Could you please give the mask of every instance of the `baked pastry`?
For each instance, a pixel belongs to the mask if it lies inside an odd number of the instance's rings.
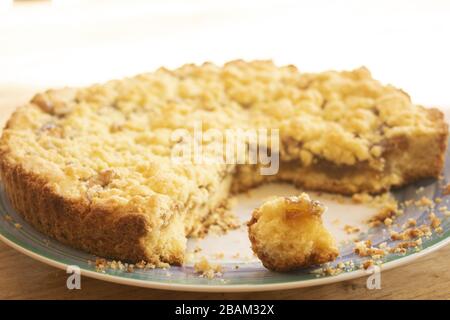
[[[15,209],[31,224],[44,233],[72,246],[101,256],[131,261],[166,262],[179,265],[183,262],[187,236],[195,236],[202,232],[203,223],[227,201],[229,191],[238,192],[268,181],[287,181],[311,189],[348,194],[359,192],[376,193],[426,177],[437,177],[443,165],[447,139],[447,126],[440,111],[414,105],[407,94],[391,86],[384,86],[372,78],[368,70],[363,68],[348,72],[301,73],[293,66],[278,67],[268,61],[232,61],[221,67],[208,63],[199,66],[187,65],[175,70],[162,68],[152,73],[77,89],[50,90],[39,94],[12,115],[5,127],[0,142],[0,170],[6,193]],[[215,161],[204,163],[172,161],[174,150],[189,143],[181,136],[174,135],[180,129],[192,135],[200,121],[202,126],[199,131],[266,128],[279,130],[280,149],[266,145],[272,153],[280,154],[279,172],[275,175],[260,175],[260,165],[243,164]],[[218,159],[217,147],[221,139],[210,138],[199,142],[207,156]]]
[[[254,253],[258,256],[266,268],[276,271],[288,271],[333,261],[338,256],[339,252],[334,239],[324,226],[321,217],[325,207],[317,201],[313,201],[305,192],[299,196],[278,197],[265,203],[253,211],[251,219],[248,224],[248,232]]]

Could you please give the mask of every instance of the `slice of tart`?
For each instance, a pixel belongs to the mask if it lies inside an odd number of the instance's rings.
[[[339,253],[334,239],[324,226],[321,217],[325,207],[318,202],[311,200],[307,194],[303,193],[299,196],[278,197],[265,203],[254,211],[248,225],[248,231],[253,250],[267,269],[278,271],[288,271],[300,268],[304,268],[328,262],[335,260]]]

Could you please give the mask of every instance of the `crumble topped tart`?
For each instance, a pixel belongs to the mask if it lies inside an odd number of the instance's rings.
[[[325,209],[318,201],[312,201],[305,192],[299,196],[279,197],[264,203],[260,208],[255,209],[248,224],[249,236],[253,250],[266,268],[276,271],[287,271],[299,268],[309,267],[313,265],[326,263],[335,260],[339,253],[334,239],[322,224],[321,216]]]
[[[199,226],[220,208],[226,207],[229,191],[242,191],[268,181],[287,181],[306,188],[348,194],[361,192],[376,193],[425,177],[437,177],[443,165],[447,139],[447,126],[440,111],[413,104],[407,93],[374,80],[366,68],[343,72],[301,73],[293,65],[278,67],[269,61],[232,61],[220,67],[210,63],[183,66],[175,70],[159,69],[155,72],[78,89],[51,90],[37,95],[26,105],[19,108],[6,124],[0,142],[0,170],[6,193],[15,209],[30,223],[41,231],[65,243],[101,256],[136,262],[143,260],[156,264],[163,262],[183,264],[187,236],[195,236],[202,232]],[[263,176],[259,174],[259,165],[201,164],[174,163],[170,158],[172,150],[184,141],[173,141],[170,136],[173,130],[182,128],[191,133],[199,120],[203,125],[202,130],[238,128],[274,128],[280,131],[280,168],[277,175]],[[213,138],[203,144],[213,147],[218,141]],[[215,157],[214,148],[203,148]]]

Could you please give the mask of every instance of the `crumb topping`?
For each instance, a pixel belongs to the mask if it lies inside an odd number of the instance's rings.
[[[308,194],[303,193],[299,196],[295,196],[285,197],[286,206],[285,209],[285,218],[289,220],[290,219],[295,219],[303,215],[314,215],[321,216],[325,209],[322,204],[317,201],[311,200]]]
[[[170,130],[182,128],[192,132],[195,122],[201,120],[206,126],[218,129],[233,128],[279,128],[282,142],[288,140],[302,147],[299,151],[290,152],[283,149],[282,156],[286,161],[297,159],[306,166],[325,160],[338,165],[353,165],[363,162],[379,169],[385,147],[384,140],[410,131],[427,132],[433,129],[433,123],[426,115],[425,111],[412,103],[408,95],[402,91],[374,80],[366,68],[340,72],[302,73],[293,66],[276,67],[271,61],[245,62],[240,60],[230,62],[221,67],[208,63],[201,65],[186,65],[174,70],[161,68],[154,72],[74,90],[55,90],[36,95],[30,105],[19,110],[4,132],[3,146],[12,150],[7,156],[32,167],[72,196],[89,196],[90,202],[105,199],[123,204],[132,204],[146,207],[145,200],[152,196],[169,196],[183,204],[191,197],[202,193],[201,186],[215,184],[226,169],[226,165],[213,165],[207,170],[202,166],[170,165],[167,160],[175,144],[170,138]]]

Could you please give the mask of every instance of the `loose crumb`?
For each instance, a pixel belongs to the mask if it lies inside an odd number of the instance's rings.
[[[341,268],[336,268],[329,266],[324,268],[323,267],[321,275],[328,275],[332,276],[337,275],[343,272],[345,270],[339,269]]]
[[[344,231],[348,234],[356,233],[360,231],[361,230],[357,227],[352,226],[348,225],[345,225],[344,227]]]
[[[107,266],[107,262],[106,259],[101,258],[97,258],[95,262],[96,271],[98,272],[102,272],[104,273]]]
[[[333,220],[332,223],[334,225],[339,225],[341,223],[340,219],[337,218]]]
[[[414,202],[415,205],[419,207],[424,207],[433,206],[434,204],[432,200],[424,196],[418,200]]]
[[[392,224],[393,221],[400,211],[398,208],[398,204],[396,203],[389,203],[382,207],[374,216],[370,218],[369,222],[368,222],[370,226],[374,227],[378,226],[382,223],[386,224],[385,223],[385,221]],[[385,219],[390,219],[388,220]]]
[[[418,239],[414,241],[410,241],[402,242],[398,243],[395,247],[389,249],[389,252],[392,253],[399,253],[403,254],[406,253],[407,249],[411,248],[415,248],[418,249],[422,244],[422,239],[418,238],[420,239]]]
[[[407,207],[413,204],[414,201],[411,199],[407,200],[406,199],[403,203],[404,206]]]
[[[383,242],[381,243],[377,246],[381,249],[385,249],[389,246],[387,246],[387,242]]]
[[[365,270],[369,269],[370,267],[374,265],[374,261],[371,259],[367,260],[362,264],[362,265]]]
[[[143,269],[145,270],[159,268],[166,269],[171,266],[166,263],[162,263],[162,262],[157,265],[147,262],[142,260],[135,264],[124,263],[120,261],[112,260],[110,261],[103,258],[96,258],[95,263],[88,261],[89,265],[95,264],[95,268],[97,272],[105,273],[108,270],[116,270],[131,273],[135,272],[135,268],[139,269]]]
[[[429,215],[430,222],[430,226],[434,229],[438,228],[440,225],[441,224],[441,220],[436,216],[434,212],[431,212]]]
[[[415,227],[417,225],[417,221],[415,219],[411,218],[407,220],[406,226],[409,227]]]
[[[391,226],[393,224],[393,220],[391,218],[387,218],[384,220],[384,224],[387,226]]]
[[[202,248],[200,246],[196,246],[194,249],[194,253],[198,253],[202,251]]]
[[[375,255],[379,256],[383,256],[386,254],[385,250],[384,250],[380,248],[372,247],[372,244],[370,240],[365,240],[367,241],[360,241],[356,243],[355,244],[354,252],[361,257],[373,256]]]
[[[222,275],[222,266],[217,264],[212,264],[204,257],[202,257],[200,261],[194,264],[194,271],[201,274],[200,277],[205,277],[209,279],[212,279],[218,276]]]
[[[212,235],[218,235],[218,236],[226,234],[228,231],[237,229],[242,226],[242,225],[237,216],[232,210],[233,205],[236,200],[233,198],[227,201],[217,208],[200,224],[196,230],[192,231],[197,237],[202,238],[206,236],[207,234]]]
[[[224,254],[223,252],[220,252],[216,253],[213,255],[215,259],[222,259],[224,258]]]
[[[442,194],[445,195],[449,195],[450,193],[450,183],[448,184],[444,186],[443,186],[442,190]]]
[[[392,248],[390,251],[390,253],[394,253],[405,254],[407,251],[407,249],[399,247],[394,247],[396,248]]]
[[[420,227],[416,227],[408,228],[401,232],[394,232],[396,231],[391,232],[391,239],[395,241],[400,240],[409,240],[425,236],[429,236],[431,235],[431,231],[429,226],[425,225],[421,225]]]

